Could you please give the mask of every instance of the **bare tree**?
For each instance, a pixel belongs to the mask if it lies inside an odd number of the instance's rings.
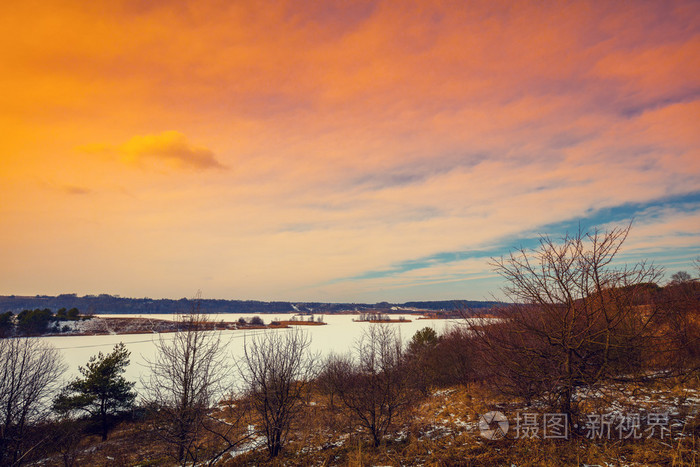
[[[248,424],[250,411],[246,400],[229,398],[219,401],[219,405],[216,410],[206,412],[202,425],[203,430],[212,438],[208,456],[207,465],[214,465],[228,452],[236,449],[254,437],[254,432],[248,429]]]
[[[316,356],[309,354],[310,338],[306,332],[296,329],[285,331],[269,331],[255,336],[245,343],[244,357],[239,364],[239,370],[246,394],[250,401],[251,407],[259,417],[270,457],[276,457],[287,442],[290,430],[303,407],[309,384],[315,375]]]
[[[146,403],[152,410],[153,431],[162,439],[175,447],[174,457],[180,462],[197,461],[202,447],[199,438],[205,424],[207,412],[218,397],[223,395],[223,384],[228,370],[225,359],[224,348],[219,332],[212,330],[212,323],[200,312],[199,300],[195,300],[190,312],[177,315],[178,331],[172,335],[161,336],[156,343],[158,353],[154,360],[149,362],[149,377],[141,382],[146,390]]]
[[[375,446],[379,446],[385,435],[389,432],[396,417],[416,400],[416,394],[410,378],[401,341],[394,328],[386,324],[376,324],[367,328],[360,340],[356,343],[354,354],[343,356],[336,356],[329,359],[324,370],[326,385],[331,387],[336,397],[340,400],[351,420],[357,425],[363,428],[371,435]]]
[[[539,248],[533,251],[521,249],[493,262],[494,269],[508,282],[503,291],[513,304],[501,310],[501,319],[494,325],[472,325],[472,330],[486,345],[485,358],[504,392],[530,398],[541,396],[549,398],[551,403],[570,416],[576,413],[575,405],[577,389],[592,386],[601,381],[626,379],[643,372],[642,357],[655,311],[642,305],[650,283],[659,278],[660,272],[644,263],[615,267],[614,261],[629,232],[630,226],[604,232],[596,231],[565,236],[559,244],[547,237],[541,237]]]
[[[43,343],[39,339],[23,338],[0,338],[0,465],[19,465],[28,451],[32,450],[36,446],[26,446],[24,440],[25,429],[29,424],[37,422],[47,415],[50,405],[50,397],[58,388],[58,380],[66,368],[59,354],[54,348]]]
[[[692,281],[692,277],[688,272],[684,271],[678,271],[671,276],[671,279],[670,284],[681,284],[687,282]]]

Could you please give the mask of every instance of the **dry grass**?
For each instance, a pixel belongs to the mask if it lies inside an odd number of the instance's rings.
[[[262,440],[253,441],[238,455],[225,455],[217,465],[224,466],[268,465],[275,466],[400,466],[414,465],[431,466],[573,466],[578,465],[637,466],[654,465],[677,466],[700,466],[698,451],[700,389],[695,381],[642,388],[631,386],[604,389],[609,397],[583,407],[592,411],[606,410],[610,402],[631,410],[670,409],[673,439],[607,440],[590,440],[583,437],[575,437],[569,440],[515,439],[513,428],[503,440],[491,441],[481,438],[478,426],[479,415],[491,410],[499,410],[506,414],[512,424],[516,412],[534,412],[539,410],[525,407],[521,401],[501,399],[484,386],[455,387],[437,391],[417,404],[412,411],[397,419],[394,432],[378,448],[374,448],[368,436],[357,428],[352,427],[326,396],[313,393],[301,418],[293,429],[289,444],[278,459],[269,459]],[[166,456],[166,447],[149,437],[139,423],[124,423],[112,433],[109,440],[103,443],[96,437],[85,438],[80,445],[77,465],[172,465],[172,460]],[[58,456],[53,456],[41,465],[62,465]],[[255,424],[255,419],[246,419],[244,423]]]

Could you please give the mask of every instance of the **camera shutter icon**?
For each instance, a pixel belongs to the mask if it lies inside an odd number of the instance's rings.
[[[504,414],[499,411],[491,411],[482,415],[479,420],[478,424],[481,436],[490,440],[499,440],[504,438],[509,428],[509,423]]]

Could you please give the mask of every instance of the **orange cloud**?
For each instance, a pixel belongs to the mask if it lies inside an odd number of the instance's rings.
[[[215,157],[213,152],[205,147],[192,145],[183,134],[176,131],[168,131],[154,135],[135,136],[121,145],[99,144],[82,145],[79,149],[89,153],[113,153],[118,155],[122,162],[129,164],[143,165],[151,161],[164,162],[172,166],[179,168],[208,169],[212,168],[219,169],[225,168]]]

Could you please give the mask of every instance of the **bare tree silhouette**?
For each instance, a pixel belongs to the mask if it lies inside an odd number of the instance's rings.
[[[38,422],[48,415],[50,408],[50,396],[58,390],[59,378],[66,369],[59,354],[54,348],[43,343],[39,339],[25,338],[1,338],[0,343],[0,465],[18,465],[27,453],[37,446],[26,446],[25,429],[29,424]]]
[[[199,439],[207,420],[207,413],[217,398],[223,396],[225,380],[229,369],[226,362],[225,347],[221,340],[220,332],[214,330],[206,315],[200,312],[198,297],[193,301],[191,311],[177,315],[178,331],[173,334],[162,334],[156,344],[158,352],[154,360],[148,362],[150,376],[141,382],[145,389],[145,401],[151,412],[152,428],[157,436],[175,448],[174,456],[178,462],[198,462],[200,449]]]
[[[303,407],[306,393],[310,382],[316,374],[316,356],[309,354],[310,338],[306,332],[296,329],[280,331],[268,331],[254,337],[246,342],[244,356],[239,364],[239,372],[252,408],[260,418],[262,429],[260,430],[265,437],[270,457],[277,457],[287,441],[289,431]]]
[[[599,382],[635,377],[644,371],[643,362],[644,347],[652,344],[648,339],[655,314],[655,308],[641,306],[652,282],[660,278],[660,271],[644,262],[629,266],[616,264],[615,260],[630,230],[629,226],[604,232],[597,231],[567,235],[558,243],[547,237],[542,237],[536,250],[519,249],[493,262],[494,269],[507,281],[504,291],[511,304],[500,309],[501,320],[488,326],[479,320],[471,320],[471,330],[486,345],[482,355],[502,392],[530,398],[545,397],[551,404],[570,416],[576,413],[576,394],[579,389],[591,387]]]
[[[326,384],[340,401],[350,419],[356,424],[366,430],[371,437],[375,446],[379,446],[383,438],[389,431],[397,415],[409,407],[416,399],[416,393],[409,374],[401,341],[394,328],[387,324],[374,324],[367,328],[361,339],[357,342],[353,354],[333,357],[328,360],[324,373]]]

